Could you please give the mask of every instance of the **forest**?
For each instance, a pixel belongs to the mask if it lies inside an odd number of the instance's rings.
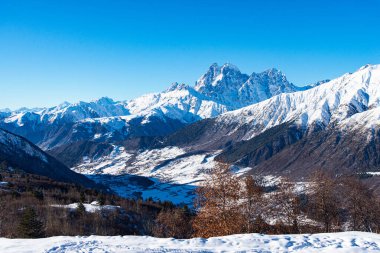
[[[218,163],[204,182],[197,190],[193,206],[177,205],[167,201],[163,202],[150,199],[127,199],[95,189],[86,189],[77,185],[54,181],[48,178],[1,166],[0,167],[0,237],[17,238],[35,238],[68,235],[148,235],[158,237],[189,238],[196,237],[208,237],[247,233],[284,234],[348,231],[365,231],[378,233],[380,229],[380,203],[378,198],[364,182],[361,175],[332,175],[318,169],[308,180],[307,187],[302,187],[285,179],[269,186],[263,178],[252,176],[236,176],[231,170],[228,164]],[[88,206],[96,207],[96,210],[88,210]]]

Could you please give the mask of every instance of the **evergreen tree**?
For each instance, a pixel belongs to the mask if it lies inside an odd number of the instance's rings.
[[[86,209],[83,203],[81,201],[78,205],[76,210],[79,215],[84,215],[86,211]]]
[[[2,161],[0,164],[0,170],[5,170],[3,171],[7,170],[8,166],[8,165],[7,161]]]
[[[100,194],[97,200],[100,206],[101,204],[101,206],[105,205],[106,199],[104,194]]]
[[[86,193],[82,192],[80,194],[80,201],[81,203],[85,202],[85,194]]]
[[[18,227],[18,235],[23,238],[40,238],[44,236],[44,234],[43,223],[39,220],[37,215],[34,209],[27,207],[23,212],[22,217],[20,223]]]

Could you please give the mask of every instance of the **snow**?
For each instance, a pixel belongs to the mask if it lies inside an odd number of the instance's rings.
[[[44,252],[48,253],[73,252],[179,252],[239,252],[262,253],[296,252],[319,253],[371,253],[380,251],[380,235],[360,232],[346,232],[339,233],[288,235],[241,234],[222,237],[216,237],[207,239],[199,238],[182,240],[170,238],[157,238],[145,236],[119,236],[109,237],[105,236],[71,237],[64,236],[39,239],[10,239],[0,238],[0,251],[10,253],[23,253]]]
[[[149,117],[171,118],[186,123],[192,123],[198,120],[217,116],[226,112],[256,103],[283,92],[293,92],[299,89],[289,83],[281,72],[276,70],[266,71],[258,74],[254,73],[250,76],[241,73],[238,68],[228,63],[220,67],[215,63],[198,81],[194,87],[183,84],[174,83],[170,88],[160,93],[147,94],[129,101],[116,102],[107,97],[89,102],[80,102],[71,104],[66,102],[51,108],[21,109],[11,112],[7,111],[1,123],[14,128],[24,128],[35,127],[45,129],[50,125],[72,123],[86,123],[95,125],[99,123],[106,127],[108,133],[102,133],[102,136],[112,136],[112,133],[128,126],[128,122],[133,118],[142,117],[144,123],[149,123]],[[101,133],[94,133],[94,139],[99,139]]]
[[[83,203],[83,204],[85,208],[86,212],[93,213],[101,211],[113,211],[121,208],[119,207],[121,206],[105,205],[101,205],[96,201],[93,202],[89,204],[87,203]],[[76,210],[78,207],[79,203],[71,203],[73,204],[63,205],[50,205],[53,207],[70,209],[71,210]]]
[[[8,182],[2,181],[0,181],[0,187],[4,187],[8,186]]]
[[[355,114],[351,117],[340,122],[339,125],[342,130],[349,131],[357,130],[362,131],[367,131],[371,129],[375,129],[379,128],[380,124],[380,107],[376,107],[378,108],[371,109],[360,113]]]
[[[177,204],[183,204],[192,205],[195,186],[200,183],[208,172],[214,165],[213,158],[215,154],[187,154],[184,150],[177,147],[168,147],[161,149],[156,149],[139,152],[135,154],[126,152],[124,147],[115,146],[110,155],[94,159],[86,157],[80,165],[71,169],[77,172],[83,174],[96,181],[108,185],[110,188],[121,196],[128,197],[134,197],[139,196],[145,199],[151,197],[155,200],[169,200]],[[151,181],[152,185],[146,185],[145,181],[142,183],[131,176],[142,176]],[[238,169],[235,173],[242,173]]]
[[[380,172],[367,172],[365,173],[373,176],[380,176]]]
[[[358,116],[369,108],[377,108],[367,114],[362,114],[363,118],[358,118],[355,122],[362,120],[366,120],[370,125],[379,125],[379,117],[380,93],[380,65],[372,65],[361,69],[354,73],[348,74],[308,90],[291,93],[283,93],[262,102],[234,111],[225,113],[217,118],[217,123],[225,125],[236,125],[236,128],[229,133],[232,134],[241,126],[246,124],[252,126],[251,130],[246,133],[243,139],[248,140],[268,129],[286,122],[295,122],[302,127],[306,129],[315,124],[317,124],[325,127],[332,123],[340,123],[358,113]]]
[[[87,103],[65,104],[55,107],[41,110],[12,112],[11,116],[5,119],[6,123],[13,122],[19,127],[38,116],[43,124],[50,121],[63,119],[76,122],[73,131],[78,127],[103,125],[107,132],[92,132],[91,137],[100,141],[116,132],[129,127],[129,121],[138,117],[144,117],[143,124],[148,122],[151,116],[168,117],[190,123],[203,118],[216,117],[216,127],[227,128],[233,126],[229,134],[233,135],[242,125],[249,129],[241,139],[248,140],[270,128],[286,122],[295,122],[306,130],[316,124],[323,127],[334,126],[345,132],[357,130],[367,132],[380,126],[380,65],[367,65],[352,74],[346,74],[328,82],[321,82],[313,88],[305,90],[296,87],[287,81],[285,75],[280,71],[272,69],[259,73],[254,73],[249,76],[241,73],[238,69],[230,64],[219,66],[215,63],[198,81],[194,87],[176,83],[163,92],[145,95],[130,101],[118,102],[105,98]],[[214,166],[213,158],[219,151],[206,153],[190,154],[183,148],[172,147],[143,151],[128,151],[115,144],[112,154],[102,157],[88,158],[72,169],[83,174],[101,179],[103,175],[114,175],[114,181],[106,178],[112,189],[123,194],[132,188],[134,192],[142,192],[143,196],[151,196],[155,193],[160,196],[172,197],[177,201],[181,201],[173,190],[167,190],[172,187],[190,197],[192,188],[200,184],[208,170]],[[154,186],[141,188],[137,185],[125,185],[130,183],[131,175],[147,177],[155,182]],[[251,103],[257,103],[237,110],[229,111]],[[238,168],[243,172],[251,168]],[[2,137],[0,132],[0,143]]]
[[[26,122],[36,125],[52,124],[57,122],[87,122],[92,124],[99,123],[110,126],[106,129],[111,133],[127,126],[129,120],[138,117],[144,117],[143,122],[149,122],[150,116],[165,117],[179,120],[185,123],[190,123],[205,118],[215,117],[221,114],[226,113],[218,120],[229,122],[249,123],[260,127],[246,136],[247,139],[264,130],[282,123],[295,120],[302,126],[307,127],[314,123],[318,123],[326,125],[332,122],[346,119],[352,114],[351,109],[358,113],[380,105],[380,69],[378,65],[367,65],[352,74],[346,74],[341,77],[328,82],[323,82],[305,87],[297,87],[288,82],[284,74],[276,69],[270,69],[261,73],[253,73],[249,76],[241,73],[235,66],[228,64],[221,66],[214,64],[197,82],[194,87],[175,83],[168,89],[160,93],[148,94],[129,101],[116,102],[108,98],[103,98],[90,102],[81,102],[73,104],[65,103],[52,108],[23,110],[13,111],[11,115],[3,119],[4,124],[14,124],[14,127],[25,127]],[[226,112],[244,107],[249,106],[230,113]]]
[[[12,149],[22,150],[22,151],[31,156],[36,157],[47,163],[47,158],[43,152],[42,152],[20,137],[16,135],[11,134],[1,129],[0,130],[0,144],[2,144],[8,149],[13,152]]]

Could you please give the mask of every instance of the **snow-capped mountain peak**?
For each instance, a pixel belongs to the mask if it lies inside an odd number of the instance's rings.
[[[217,66],[219,65],[215,63],[211,65],[207,72],[203,75],[200,78],[196,83],[195,88],[198,91],[202,93],[206,93],[214,87],[217,86],[235,86],[244,83],[246,79],[248,79],[247,75],[241,73],[239,69],[235,66],[229,63],[227,63],[221,66]]]
[[[81,136],[74,139],[85,138],[82,136],[112,136],[119,135],[122,140],[132,132],[143,134],[162,131],[157,130],[153,131],[144,128],[154,126],[150,123],[159,121],[161,125],[168,121],[172,122],[168,129],[174,130],[181,126],[206,118],[215,117],[223,113],[262,101],[283,92],[293,92],[299,89],[287,81],[286,76],[280,71],[276,69],[270,69],[261,73],[249,75],[241,73],[239,68],[229,63],[220,66],[216,64],[211,65],[205,74],[199,79],[194,87],[174,82],[169,88],[162,92],[149,94],[127,101],[117,102],[105,97],[90,102],[64,103],[54,107],[35,110],[26,110],[14,112],[1,113],[0,125],[6,129],[21,135],[44,147],[52,145],[52,135],[62,138],[70,132],[77,137],[80,131]],[[35,135],[37,130],[41,135]]]
[[[184,90],[189,88],[190,86],[187,85],[183,83],[180,84],[176,82],[172,83],[171,86],[165,91],[168,92],[178,90]]]
[[[380,65],[372,65],[361,68],[357,71],[351,74],[347,74],[308,90],[292,93],[286,93],[280,94],[262,102],[231,112],[224,114],[217,118],[216,121],[240,126],[250,124],[253,128],[245,134],[245,139],[249,139],[258,134],[268,129],[286,122],[296,122],[305,129],[316,126],[324,128],[328,126],[332,123],[338,124],[351,116],[380,106]]]
[[[115,103],[114,100],[108,97],[103,97],[94,101],[93,102],[97,104],[104,105],[110,105]]]

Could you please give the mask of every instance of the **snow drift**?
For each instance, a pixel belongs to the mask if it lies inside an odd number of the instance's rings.
[[[184,240],[169,238],[163,239],[143,236],[105,237],[100,236],[80,237],[56,237],[41,239],[8,239],[0,238],[0,252],[16,253],[21,253],[44,252],[48,253],[69,252],[179,252],[234,252],[271,253],[286,252],[329,253],[367,253],[380,251],[380,235],[360,232],[346,232],[342,233],[336,233],[308,235],[272,235],[250,234],[243,234],[205,239],[199,238]]]

